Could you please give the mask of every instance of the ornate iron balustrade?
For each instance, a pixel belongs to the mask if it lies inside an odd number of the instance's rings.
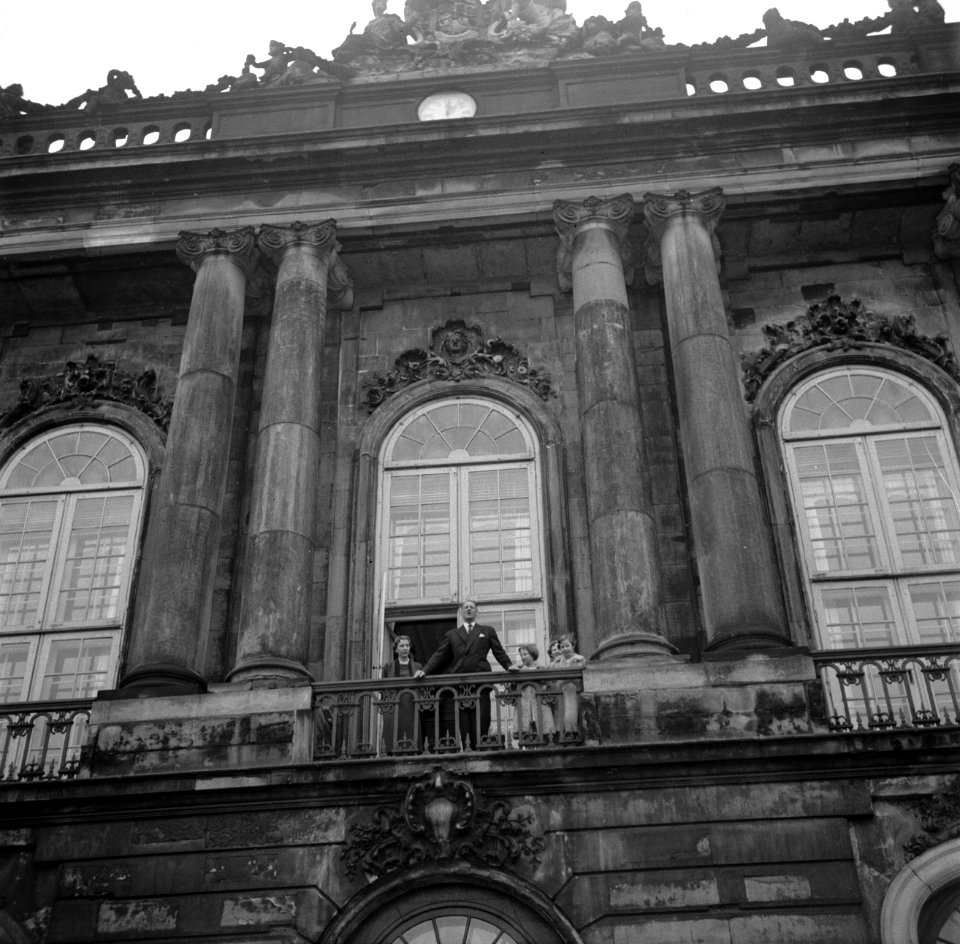
[[[583,739],[579,715],[582,669],[549,669],[535,672],[489,673],[409,679],[388,679],[314,685],[313,704],[315,723],[314,760],[451,754],[582,745]],[[489,722],[487,726],[484,699],[489,706]]]
[[[89,719],[91,701],[28,703],[12,706],[0,707],[0,783],[13,782],[72,779],[77,776],[80,764],[80,751]]]
[[[830,729],[837,732],[913,728],[960,724],[960,644],[919,647],[905,647],[830,651],[814,656],[827,701],[826,712]]]

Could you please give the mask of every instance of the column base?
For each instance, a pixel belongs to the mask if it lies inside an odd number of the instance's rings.
[[[793,650],[797,648],[791,639],[776,629],[756,628],[746,628],[721,633],[709,642],[703,651],[703,659],[735,657],[737,653],[788,649]]]
[[[140,698],[203,693],[207,691],[207,686],[203,677],[195,671],[185,666],[167,662],[155,662],[141,665],[126,673],[120,682],[118,689],[124,697]]]
[[[655,660],[659,658],[671,658],[679,652],[664,636],[657,633],[646,632],[617,635],[603,642],[590,657],[592,661],[605,661],[629,659]]]
[[[228,683],[247,683],[252,688],[267,688],[284,687],[294,684],[309,684],[316,681],[303,665],[297,662],[277,657],[265,657],[261,658],[246,660],[235,667],[226,677]]]

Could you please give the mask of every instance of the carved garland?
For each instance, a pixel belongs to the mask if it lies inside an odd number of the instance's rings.
[[[0,429],[7,428],[28,414],[56,404],[66,403],[75,406],[87,405],[95,400],[106,400],[130,406],[145,414],[162,430],[167,431],[172,410],[172,400],[162,398],[155,371],[148,369],[137,376],[118,369],[114,362],[102,361],[94,354],[90,354],[82,365],[69,360],[62,371],[50,376],[22,379],[17,405],[0,414]]]
[[[506,801],[483,802],[469,782],[438,766],[427,775],[410,786],[402,802],[395,807],[380,807],[374,812],[371,823],[353,825],[342,858],[347,873],[353,875],[359,870],[368,877],[377,877],[430,860],[464,859],[499,868],[515,865],[524,857],[538,864],[536,854],[543,849],[543,839],[532,834],[534,818],[530,808],[514,808]]]
[[[395,369],[382,376],[375,376],[367,384],[363,403],[370,414],[388,398],[410,384],[425,379],[451,380],[457,382],[486,375],[504,378],[528,387],[544,401],[554,393],[549,375],[543,370],[531,367],[528,359],[499,337],[484,341],[481,329],[476,325],[469,327],[461,320],[450,320],[444,326],[433,329],[429,350],[413,349],[405,351],[395,360]]]
[[[913,806],[920,820],[923,831],[916,834],[903,846],[906,861],[912,860],[931,848],[942,843],[960,836],[960,777],[956,777],[950,789],[916,802]]]
[[[741,356],[746,400],[752,403],[766,378],[783,362],[809,349],[820,347],[830,350],[856,350],[868,343],[887,344],[913,352],[936,364],[960,382],[960,369],[946,333],[931,337],[918,333],[913,315],[884,316],[865,308],[857,298],[845,304],[838,295],[830,295],[825,303],[812,305],[803,318],[783,324],[768,324],[763,329],[768,341],[763,349]]]

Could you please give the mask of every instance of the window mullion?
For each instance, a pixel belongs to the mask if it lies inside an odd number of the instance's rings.
[[[451,491],[451,521],[457,521],[457,539],[451,542],[451,582],[454,599],[459,602],[473,595],[470,577],[471,568],[469,518],[469,499],[468,478],[471,466],[464,466],[450,469]]]
[[[62,563],[66,555],[66,546],[72,512],[70,509],[75,505],[76,495],[60,495],[57,499],[57,509],[54,522],[51,530],[50,549],[40,593],[40,603],[37,614],[37,629],[42,631],[51,627],[55,613],[55,605],[62,577]]]
[[[883,570],[889,572],[902,570],[902,562],[893,519],[883,486],[883,477],[875,447],[876,439],[863,437],[857,439],[857,451],[860,461],[865,492],[869,497],[871,516],[878,531],[877,540],[881,563]]]

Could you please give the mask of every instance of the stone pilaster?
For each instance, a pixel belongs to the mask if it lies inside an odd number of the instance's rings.
[[[661,581],[654,519],[626,290],[630,253],[626,234],[635,209],[630,195],[605,200],[592,197],[580,203],[556,201],[553,215],[561,241],[558,257],[560,287],[573,292],[578,387],[598,646],[592,658],[603,660],[634,656],[665,655],[675,651],[663,635]]]
[[[259,248],[277,263],[278,273],[259,421],[245,576],[242,591],[237,661],[229,679],[264,684],[279,678],[311,680],[305,665],[307,659],[320,444],[320,385],[328,288],[341,297],[349,291],[349,281],[337,256],[336,223],[332,219],[321,223],[261,227]]]
[[[725,206],[722,191],[716,189],[697,194],[682,191],[672,196],[645,195],[644,211],[650,235],[646,253],[647,279],[663,281],[692,528],[700,579],[708,649],[764,649],[791,645],[785,633],[772,540],[755,471],[754,450],[738,378],[738,366],[730,340],[718,274],[719,252],[715,229]]]
[[[155,506],[151,510],[146,534],[126,672],[120,687],[133,694],[166,694],[201,691],[205,685],[198,668],[209,627],[221,524],[221,504],[225,489],[240,355],[246,281],[257,260],[252,226],[228,232],[181,233],[176,255],[196,272],[178,382]]]

